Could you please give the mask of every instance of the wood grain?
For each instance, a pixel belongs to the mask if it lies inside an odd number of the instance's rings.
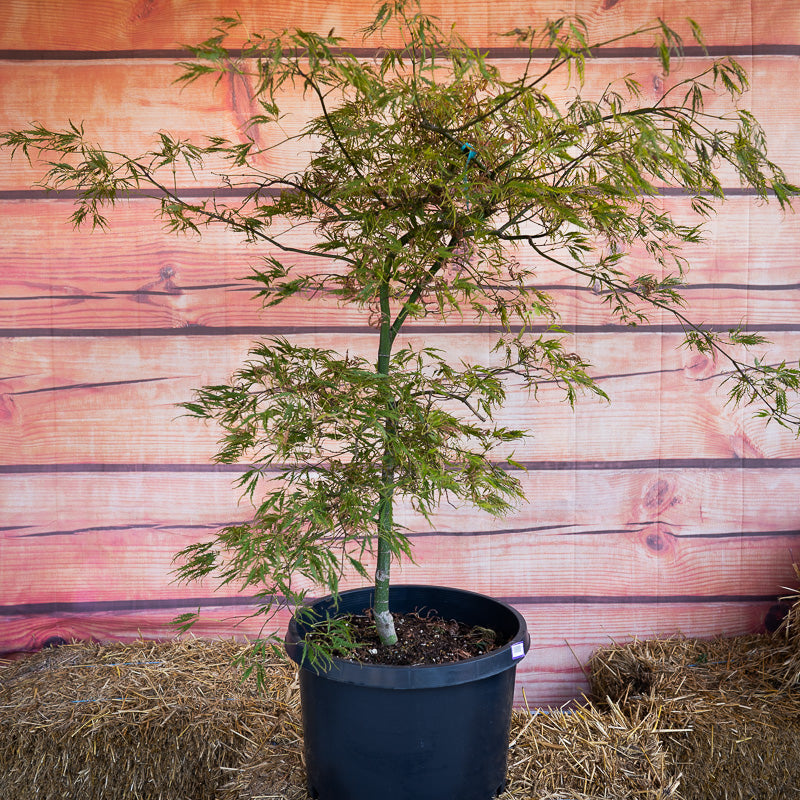
[[[779,596],[792,579],[791,563],[800,538],[800,514],[795,507],[792,491],[800,465],[790,469],[690,469],[536,470],[520,476],[529,501],[507,518],[496,520],[474,509],[442,507],[431,527],[400,505],[397,520],[411,531],[416,563],[396,567],[394,580],[413,583],[451,583],[493,595],[546,598],[567,597],[586,603],[590,598],[745,597]],[[79,604],[100,614],[109,603],[140,602],[156,609],[163,602],[239,595],[237,586],[217,588],[214,582],[174,584],[172,557],[189,543],[208,539],[220,526],[248,519],[249,506],[239,506],[229,473],[164,473],[3,475],[1,480],[8,502],[0,538],[4,557],[0,569],[3,605],[24,610],[28,604],[57,608]],[[345,585],[361,585],[357,576],[349,578]]]
[[[665,523],[629,524],[620,533],[592,533],[608,523],[603,519],[568,533],[476,535],[415,537],[414,554],[421,567],[407,566],[396,569],[395,581],[436,585],[451,583],[494,596],[569,598],[577,602],[613,597],[642,602],[659,598],[735,597],[742,600],[780,596],[793,575],[790,564],[800,536],[798,530],[774,535],[763,531],[741,535],[731,531],[726,539],[703,538],[702,534],[674,537]],[[185,605],[240,595],[234,586],[217,589],[213,580],[187,586],[173,584],[171,559],[177,548],[204,538],[196,528],[186,531],[161,526],[155,531],[133,527],[120,531],[106,530],[77,535],[66,542],[52,536],[40,542],[3,540],[5,568],[12,571],[4,595],[4,606],[24,612],[31,604],[54,610],[68,609],[75,604],[85,606],[87,612],[102,613],[109,602],[138,603],[145,608],[157,608],[159,603],[181,599]],[[462,514],[462,524],[481,524],[468,510]],[[353,576],[342,587],[358,587],[365,581]],[[244,591],[244,597],[252,597],[258,587]],[[458,546],[458,557],[453,559],[453,546]]]
[[[213,17],[238,11],[252,27],[280,30],[287,26],[324,31],[332,28],[356,45],[360,40],[359,30],[375,13],[371,0],[330,3],[313,0],[295,5],[283,2],[248,0],[195,0],[190,4],[167,0],[5,0],[5,24],[0,35],[0,49],[76,51],[145,50],[174,48],[177,43],[198,41],[208,37]],[[423,9],[440,17],[446,26],[456,21],[462,34],[481,46],[498,44],[495,34],[522,25],[541,26],[547,18],[556,18],[566,12],[583,15],[595,39],[612,38],[661,16],[691,39],[684,19],[691,16],[701,25],[707,44],[742,46],[766,43],[796,45],[800,19],[797,6],[792,0],[776,0],[756,7],[746,0],[732,0],[724,4],[687,0],[673,0],[666,7],[662,0],[575,0],[567,5],[550,0],[527,3],[519,0],[503,3],[425,0]],[[650,39],[643,37],[633,44],[650,45]]]
[[[181,334],[192,328],[211,335],[263,330],[293,332],[322,329],[346,333],[366,330],[370,325],[370,310],[340,305],[332,295],[296,296],[265,310],[255,296],[256,286],[236,279],[247,274],[242,267],[228,280],[209,273],[200,283],[180,285],[194,271],[191,266],[181,269],[172,249],[137,287],[127,266],[138,256],[130,251],[118,258],[112,252],[106,266],[112,273],[81,280],[65,262],[66,274],[35,276],[25,269],[25,261],[9,277],[5,296],[0,298],[0,335],[8,337],[30,337],[58,331],[59,335],[114,335]],[[746,273],[739,282],[732,271],[728,277],[735,279],[725,284],[692,283],[681,291],[686,304],[681,310],[692,320],[730,330],[745,322],[750,328],[765,331],[800,329],[800,283],[751,284]],[[562,327],[614,332],[628,328],[614,313],[604,293],[593,290],[565,269],[554,284],[537,283],[551,298]],[[639,304],[645,319],[637,324],[669,330],[680,329],[672,312]],[[461,330],[488,330],[492,327],[470,307],[451,319],[450,324]],[[446,325],[434,310],[426,320],[407,323],[407,328],[445,329]],[[641,274],[631,262],[625,265],[634,274]],[[772,280],[779,279],[781,268],[777,265]],[[95,284],[97,289],[82,288],[81,284]]]
[[[718,635],[735,635],[763,630],[764,618],[773,604],[762,602],[659,603],[635,605],[624,603],[585,604],[556,602],[516,605],[526,618],[531,638],[531,650],[517,668],[515,703],[529,708],[558,706],[574,701],[589,690],[583,665],[597,648],[627,641],[636,637],[675,635],[678,631],[688,636],[708,638]],[[80,613],[57,615],[42,614],[28,617],[0,617],[0,641],[7,643],[10,652],[37,649],[49,640],[70,640],[131,641],[141,638],[169,638],[174,634],[169,622],[180,609],[163,611],[119,611],[90,615]],[[198,636],[229,638],[232,632],[229,607],[210,607],[195,628]],[[262,633],[261,623],[256,618],[236,629],[236,636],[252,638]]]
[[[262,255],[281,256],[277,248],[250,246],[220,228],[212,228],[201,238],[171,235],[154,219],[155,203],[144,199],[120,206],[113,214],[110,232],[75,230],[68,223],[72,203],[64,200],[40,202],[0,201],[5,237],[0,259],[3,282],[0,291],[0,330],[7,334],[75,328],[103,330],[179,329],[192,324],[217,329],[260,326],[291,329],[309,322],[309,307],[313,307],[313,320],[318,326],[363,327],[368,316],[359,310],[343,308],[323,297],[294,299],[266,311],[254,297],[255,285],[241,280]],[[685,249],[692,266],[684,293],[690,317],[734,326],[744,319],[753,326],[799,326],[800,288],[796,273],[796,254],[800,241],[800,216],[781,214],[775,205],[763,205],[748,197],[732,197],[709,224],[704,242]],[[536,270],[537,284],[552,294],[568,325],[608,325],[614,322],[607,305],[580,278],[537,257],[528,247],[510,251],[522,265]],[[636,250],[621,265],[633,275],[653,271],[646,253]],[[681,222],[689,222],[686,199],[667,198],[662,205]],[[297,263],[300,270],[313,269],[314,258],[290,256],[286,263]],[[653,312],[648,319],[654,324],[675,322],[667,312]],[[286,240],[305,248],[313,241],[305,234]],[[776,229],[781,235],[764,237],[763,230]],[[468,310],[461,324],[475,323]]]
[[[191,398],[193,388],[224,381],[241,362],[250,344],[250,336],[120,336],[7,339],[4,344],[0,385],[0,463],[11,464],[206,464],[216,450],[217,430],[182,415],[177,405]],[[777,426],[766,427],[748,411],[727,407],[719,385],[724,365],[679,348],[680,336],[635,331],[610,333],[578,333],[566,339],[566,347],[582,353],[613,402],[584,398],[572,412],[563,402],[563,390],[551,383],[542,383],[535,400],[522,391],[511,391],[496,421],[531,431],[532,437],[517,445],[515,458],[525,461],[595,461],[671,459],[792,458],[799,455],[798,442]],[[445,347],[454,359],[487,356],[494,340],[481,333],[462,333],[443,337],[411,329],[407,336],[413,344]],[[336,333],[323,330],[293,338],[300,344],[347,349],[374,359],[374,334]],[[797,353],[796,335],[776,332],[772,359]]]
[[[24,127],[34,119],[57,129],[75,120],[84,123],[87,137],[108,149],[139,155],[153,149],[158,131],[167,129],[176,137],[204,141],[204,135],[211,133],[239,141],[249,118],[259,110],[250,97],[251,91],[245,79],[223,80],[215,89],[212,81],[200,81],[181,90],[171,84],[180,73],[171,62],[146,60],[138,61],[62,62],[0,62],[0,129]],[[765,129],[772,154],[793,179],[800,180],[800,146],[794,133],[800,121],[800,111],[786,90],[800,79],[800,59],[771,56],[740,58],[750,75],[752,91],[741,100],[741,106],[755,114]],[[637,58],[599,61],[588,66],[583,97],[599,97],[610,81],[634,74],[643,85],[643,102],[657,102],[671,86],[711,63],[709,59],[685,59],[665,79],[658,60]],[[281,127],[255,130],[254,138],[265,151],[254,160],[254,166],[265,172],[283,174],[302,167],[307,160],[308,147],[298,148],[295,142],[276,146],[285,136],[299,132],[316,108],[297,91],[287,94],[281,105],[287,116],[281,120]],[[32,170],[23,157],[12,160],[6,149],[0,155],[0,192],[27,191],[46,172],[42,164]],[[218,185],[218,178],[212,177],[221,164],[210,160],[205,171],[194,177],[186,166],[177,168],[175,178],[179,186]],[[554,80],[547,88],[554,101],[562,105],[575,97],[575,88],[562,80]],[[731,109],[729,100],[721,95],[709,97],[706,107],[710,112],[722,113]],[[506,59],[500,62],[508,79],[520,74],[526,63],[519,59]],[[733,188],[739,184],[732,170],[720,169],[723,184]]]

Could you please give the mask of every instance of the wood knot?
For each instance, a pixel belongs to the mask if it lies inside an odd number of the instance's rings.
[[[640,538],[647,551],[654,556],[662,557],[673,552],[675,544],[675,536],[671,531],[660,523],[656,523],[655,525],[649,526],[640,534]]]
[[[14,416],[14,402],[13,395],[9,393],[10,394],[0,394],[0,421],[10,421]]]
[[[601,10],[606,11],[610,10],[623,1],[621,0],[602,0],[601,5]]]
[[[716,362],[713,355],[690,350],[686,350],[683,363],[683,369],[686,376],[691,379],[697,381],[708,379],[716,374]]]
[[[675,496],[675,483],[664,478],[660,478],[648,485],[645,491],[643,499],[643,505],[650,510],[657,513],[665,509],[680,503],[680,499]]]
[[[157,9],[157,4],[156,0],[139,0],[141,1],[135,4],[131,11],[131,19],[134,23],[138,21],[142,21],[148,19]]]
[[[175,268],[172,265],[168,264],[163,266],[159,269],[158,278],[143,285],[138,288],[132,297],[135,302],[157,305],[165,305],[160,301],[159,297],[165,295],[183,295],[183,290],[172,281],[176,274]]]
[[[660,552],[668,547],[668,545],[661,533],[655,532],[657,533],[651,533],[646,536],[646,543],[647,547],[655,552]]]

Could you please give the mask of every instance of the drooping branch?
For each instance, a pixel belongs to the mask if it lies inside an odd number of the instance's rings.
[[[355,263],[354,259],[342,254],[337,254],[294,247],[283,243],[268,234],[264,230],[236,217],[235,212],[225,213],[210,210],[204,207],[189,203],[160,182],[142,165],[132,162],[133,166],[139,171],[141,177],[147,181],[165,197],[171,200],[182,208],[204,218],[209,222],[218,222],[249,237],[256,238],[271,244],[283,252],[351,263]],[[153,199],[160,199],[157,195]]]
[[[664,302],[633,285],[622,283],[609,276],[590,271],[576,264],[572,264],[552,256],[531,240],[528,245],[541,257],[573,273],[589,279],[605,287],[616,296],[632,295],[647,305],[669,313],[679,322],[687,337],[687,344],[702,351],[708,351],[720,356],[730,364],[738,382],[752,395],[747,405],[758,402],[769,412],[767,416],[785,427],[800,427],[800,415],[789,413],[785,402],[785,389],[796,391],[800,388],[800,370],[788,368],[783,364],[778,368],[767,367],[763,365],[749,366],[735,358],[720,342],[716,335],[693,322],[673,304]],[[744,335],[734,331],[732,335],[734,343],[749,346],[765,343],[764,338],[757,335]],[[763,380],[771,382],[773,393],[778,392],[774,403],[770,393],[765,391],[750,375],[753,370],[762,374]],[[744,395],[735,389],[730,393],[737,405]]]

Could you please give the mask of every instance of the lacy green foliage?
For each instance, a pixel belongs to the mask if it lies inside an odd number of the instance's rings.
[[[393,357],[389,375],[381,375],[364,359],[315,348],[298,347],[283,339],[253,346],[248,363],[234,375],[231,384],[205,387],[185,407],[193,415],[218,421],[225,433],[215,460],[224,463],[251,463],[238,482],[257,508],[253,522],[226,528],[215,543],[195,544],[184,553],[193,556],[183,570],[185,578],[199,577],[215,565],[218,546],[227,554],[222,580],[259,587],[270,584],[271,592],[291,596],[292,579],[299,574],[335,589],[343,559],[362,573],[362,555],[375,524],[383,484],[381,465],[388,451],[393,462],[393,496],[408,498],[415,509],[427,517],[443,499],[468,502],[495,514],[509,509],[509,498],[521,498],[519,484],[511,474],[488,458],[496,444],[517,441],[523,433],[491,424],[491,413],[504,399],[503,385],[492,369],[476,366],[454,369],[434,350],[399,350]],[[387,543],[395,556],[410,555],[408,541],[397,526],[387,533]],[[447,400],[470,409],[466,418],[446,408]],[[281,468],[278,475],[264,471],[275,464]],[[276,487],[262,490],[265,477]]]
[[[454,369],[432,348],[416,353],[404,348],[394,355],[389,376],[380,375],[362,358],[337,356],[333,351],[295,346],[282,339],[251,349],[252,361],[234,375],[231,385],[207,387],[197,392],[197,402],[185,404],[190,413],[219,421],[226,433],[216,460],[230,464],[249,458],[254,464],[240,480],[250,498],[254,498],[263,467],[276,463],[293,465],[282,475],[282,488],[267,496],[284,499],[287,491],[303,491],[313,505],[299,514],[297,523],[335,532],[339,536],[358,535],[373,518],[380,487],[379,466],[388,448],[394,463],[394,491],[410,498],[415,509],[428,517],[445,494],[499,514],[508,509],[503,495],[516,493],[505,471],[489,461],[486,454],[498,443],[519,440],[522,432],[481,423],[504,398],[503,386],[492,370],[478,366]],[[450,398],[468,407],[473,417],[466,419],[448,411],[442,403]],[[282,502],[278,513],[286,520],[287,509]]]
[[[538,257],[583,277],[622,322],[640,324],[651,310],[670,310],[685,329],[685,345],[727,360],[732,402],[758,405],[760,415],[797,427],[787,395],[798,388],[800,371],[783,363],[741,362],[730,353],[762,344],[762,338],[738,329],[726,335],[694,324],[683,314],[680,290],[687,264],[681,246],[702,241],[702,224],[724,197],[719,168],[729,167],[763,199],[774,197],[783,209],[798,190],[767,156],[763,132],[753,115],[734,106],[749,84],[742,66],[727,58],[671,86],[654,104],[646,101],[635,78],[627,76],[589,97],[582,80],[598,50],[614,41],[591,43],[583,21],[564,19],[507,33],[523,59],[522,73],[511,77],[410,2],[384,3],[364,33],[366,45],[379,47],[375,58],[362,58],[342,48],[340,38],[300,30],[273,35],[250,34],[236,53],[225,47],[228,35],[246,30],[239,18],[221,18],[212,37],[192,48],[178,84],[210,76],[247,81],[256,110],[239,142],[210,134],[202,144],[158,133],[152,149],[135,158],[90,144],[78,124],[57,132],[40,125],[0,134],[0,143],[28,157],[56,154],[42,185],[79,191],[73,222],[106,226],[103,211],[132,189],[150,189],[161,202],[161,218],[175,232],[201,233],[206,225],[221,224],[268,249],[251,276],[266,307],[293,297],[325,296],[359,307],[376,330],[377,361],[277,340],[255,344],[246,363],[226,385],[202,388],[185,409],[222,427],[218,462],[251,464],[239,483],[256,508],[252,522],[226,527],[215,539],[183,550],[178,573],[189,580],[216,574],[222,581],[257,588],[266,614],[276,599],[300,601],[299,575],[335,591],[344,568],[361,572],[376,552],[381,573],[391,557],[411,556],[409,540],[392,518],[392,505],[401,498],[427,518],[441,501],[467,502],[494,514],[504,514],[521,496],[519,481],[501,463],[522,433],[492,423],[510,381],[534,393],[542,382],[558,383],[571,404],[582,390],[605,397],[580,356],[563,349],[554,300],[536,287],[535,271],[514,259],[515,248],[530,247]],[[494,326],[499,335],[490,362],[456,362],[434,349],[393,348],[405,321],[433,315],[447,320],[467,313]],[[267,170],[258,129],[281,129],[285,94],[300,91],[317,112],[292,143],[297,151],[313,149],[306,166],[293,174]],[[229,166],[221,187],[242,189],[238,201],[225,192],[194,201],[175,188],[174,170],[181,165],[200,175],[209,159]],[[681,38],[662,22],[627,35],[650,33],[664,73],[681,50]],[[662,186],[681,188],[697,217],[697,224],[680,224],[657,201]],[[546,92],[558,73],[571,75],[576,94],[560,106]],[[634,274],[624,256],[636,245],[653,261],[652,273]],[[710,113],[705,99],[719,93],[731,97],[730,113]],[[401,31],[403,46],[381,49],[381,34],[388,25]],[[291,233],[314,230],[314,244],[301,244]]]

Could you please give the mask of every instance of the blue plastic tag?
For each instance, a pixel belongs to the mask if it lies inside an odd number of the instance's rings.
[[[512,659],[515,660],[521,658],[525,655],[524,646],[523,642],[517,642],[512,644],[511,651]]]

